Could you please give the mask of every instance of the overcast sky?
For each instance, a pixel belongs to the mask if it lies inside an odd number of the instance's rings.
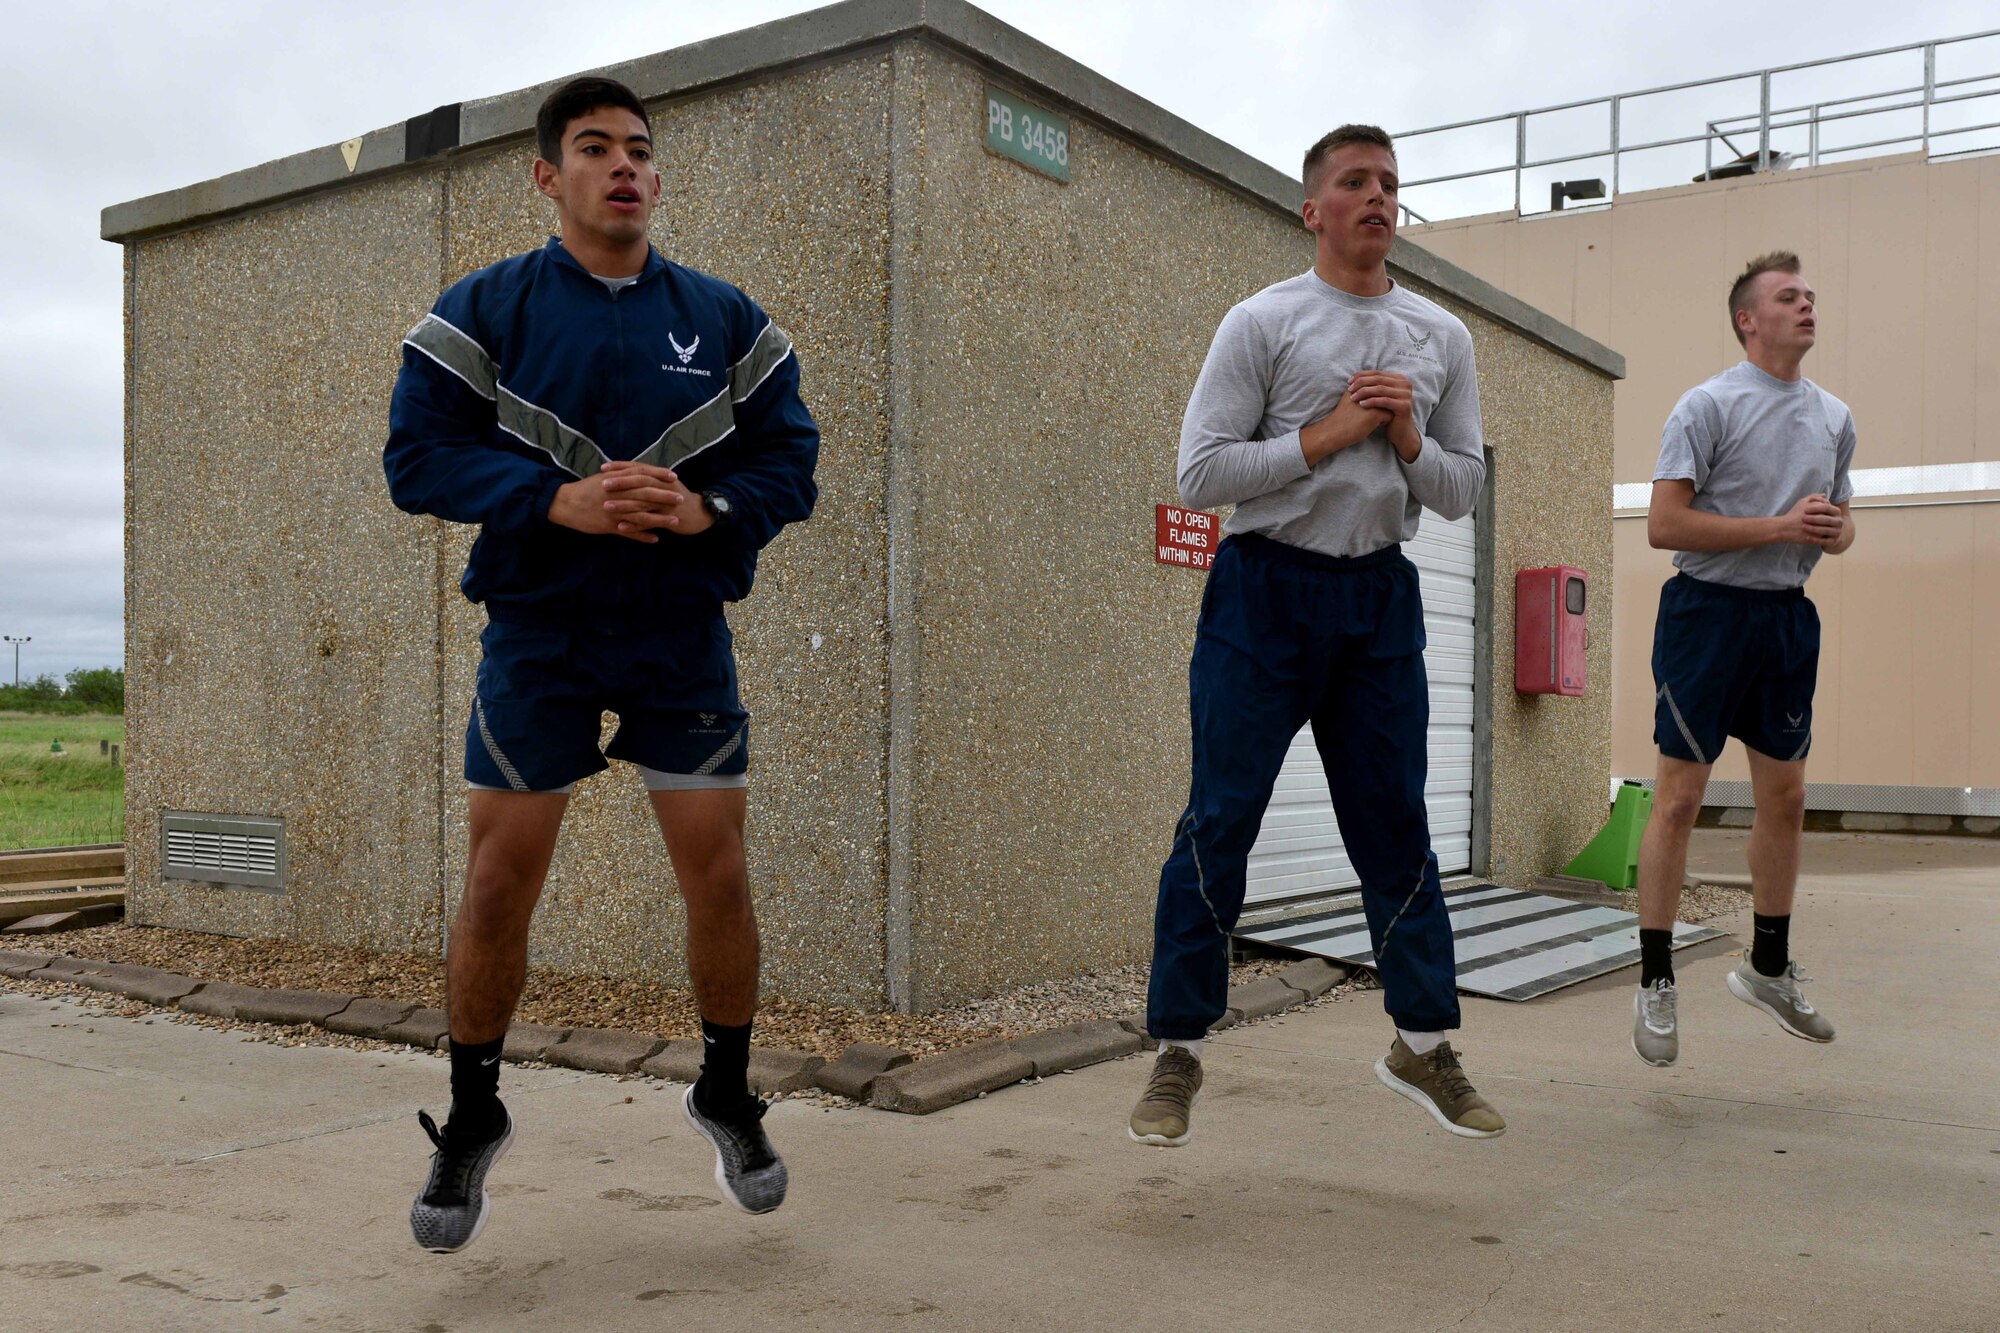
[[[14,10],[0,54],[0,180],[0,397],[0,634],[34,637],[21,656],[23,676],[122,662],[122,363],[120,251],[97,238],[101,208],[379,128],[441,104],[488,96],[817,7],[783,0],[606,4],[366,2],[107,4],[68,0]],[[1399,131],[1647,87],[1970,32],[1997,25],[1992,0],[1787,2],[1767,0],[1436,0],[1426,6],[1250,0],[1118,4],[1076,0],[990,0],[985,9],[1239,148],[1294,173],[1302,147],[1331,124],[1359,118]],[[1405,178],[1459,169],[1441,146],[1426,160],[1404,149]],[[0,649],[0,673],[11,679],[12,651]],[[1862,76],[1879,88],[1899,75]]]

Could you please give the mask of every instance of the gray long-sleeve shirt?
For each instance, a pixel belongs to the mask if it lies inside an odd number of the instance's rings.
[[[1310,271],[1266,288],[1230,310],[1218,330],[1186,410],[1179,452],[1178,485],[1184,503],[1199,509],[1236,505],[1225,531],[1250,532],[1336,557],[1366,554],[1415,536],[1421,506],[1456,520],[1472,510],[1485,479],[1480,410],[1470,334],[1460,319],[1399,284],[1379,298],[1341,292]],[[1301,448],[1300,429],[1331,413],[1354,374],[1371,370],[1402,374],[1413,383],[1413,421],[1424,442],[1415,463],[1404,464],[1382,430],[1308,468]]]

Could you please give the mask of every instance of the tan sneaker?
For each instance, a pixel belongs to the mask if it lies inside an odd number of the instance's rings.
[[[1203,1077],[1200,1060],[1183,1048],[1169,1045],[1157,1058],[1144,1094],[1133,1110],[1128,1126],[1128,1136],[1137,1143],[1160,1146],[1183,1146],[1191,1137],[1190,1111],[1198,1099]]]
[[[1414,1101],[1432,1114],[1441,1126],[1454,1135],[1471,1138],[1497,1137],[1506,1127],[1503,1117],[1471,1087],[1449,1042],[1442,1042],[1427,1055],[1418,1056],[1397,1036],[1386,1056],[1374,1066],[1379,1079],[1387,1086]]]

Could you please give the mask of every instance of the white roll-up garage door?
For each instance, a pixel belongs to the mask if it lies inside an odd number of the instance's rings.
[[[1425,509],[1417,536],[1403,548],[1420,570],[1427,636],[1426,661],[1431,703],[1427,803],[1433,847],[1445,874],[1469,869],[1474,795],[1473,761],[1476,539],[1472,517],[1451,522]],[[1249,862],[1247,904],[1266,904],[1347,890],[1359,884],[1343,845],[1309,725],[1293,740]]]

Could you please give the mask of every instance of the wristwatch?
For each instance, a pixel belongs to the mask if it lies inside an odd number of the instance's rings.
[[[702,504],[715,522],[719,524],[727,521],[733,517],[733,505],[727,496],[719,492],[711,491],[700,493]]]

